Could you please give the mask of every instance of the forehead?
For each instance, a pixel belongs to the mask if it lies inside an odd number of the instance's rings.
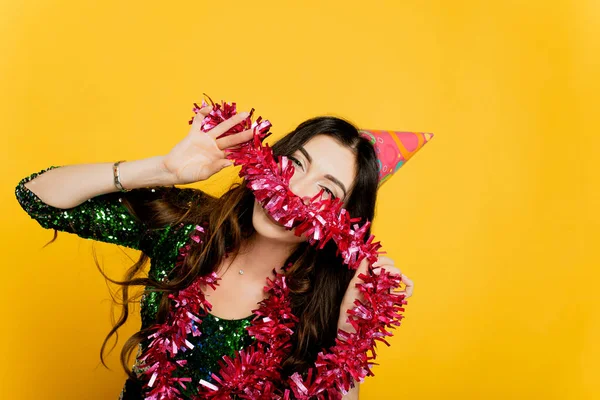
[[[316,135],[306,142],[303,146],[312,159],[311,168],[317,169],[320,174],[324,175],[329,174],[337,178],[345,185],[347,190],[350,190],[356,174],[356,157],[352,149],[343,145],[332,137],[325,135]]]

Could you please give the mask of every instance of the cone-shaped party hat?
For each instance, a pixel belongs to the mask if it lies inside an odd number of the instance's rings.
[[[390,131],[380,130],[362,129],[358,132],[363,136],[369,139],[374,146],[378,160],[379,174],[379,187],[386,181],[434,136],[432,133]]]

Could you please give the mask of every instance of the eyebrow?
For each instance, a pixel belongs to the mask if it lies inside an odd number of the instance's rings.
[[[347,194],[345,186],[342,182],[333,176],[329,174],[326,174],[325,177],[326,178],[336,184],[343,190],[344,194],[344,198],[345,198]],[[305,156],[309,163],[312,163],[312,158],[305,149],[304,147],[300,146],[299,151]]]

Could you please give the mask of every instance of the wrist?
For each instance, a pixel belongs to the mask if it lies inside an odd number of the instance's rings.
[[[167,171],[164,167],[163,156],[157,156],[138,160],[126,161],[119,164],[120,172],[120,181],[123,187],[128,190],[140,188],[167,186],[174,185],[176,182],[172,174]]]
[[[151,157],[156,161],[155,169],[157,176],[157,181],[161,182],[160,186],[171,186],[176,184],[176,178],[167,168],[164,162],[165,156],[161,156]]]

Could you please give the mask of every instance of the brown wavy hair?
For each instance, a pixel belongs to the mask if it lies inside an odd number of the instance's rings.
[[[181,223],[202,224],[207,227],[202,246],[193,247],[181,266],[171,271],[167,280],[161,281],[138,276],[149,258],[145,253],[127,270],[124,281],[117,281],[109,278],[101,271],[105,278],[121,287],[120,302],[121,314],[105,339],[100,352],[101,361],[105,366],[104,357],[108,341],[129,318],[129,305],[134,299],[129,290],[135,286],[146,286],[145,291],[163,292],[155,323],[165,322],[170,304],[167,294],[176,292],[188,286],[195,278],[215,271],[226,253],[230,252],[235,258],[242,242],[253,234],[252,216],[254,195],[243,183],[235,183],[221,198],[215,198],[199,190],[190,188],[169,188],[153,198],[148,190],[134,190],[125,194],[119,194],[124,204],[133,215],[149,227],[159,229]],[[330,241],[323,249],[318,250],[306,242],[300,243],[286,261],[284,265],[292,264],[285,271],[291,293],[292,311],[300,319],[292,338],[292,348],[289,356],[282,365],[284,376],[297,372],[304,373],[314,362],[319,351],[334,345],[337,334],[337,326],[342,298],[354,273],[342,263],[334,243]],[[377,160],[373,146],[368,140],[360,136],[356,127],[347,121],[336,117],[326,116],[307,120],[275,143],[272,148],[275,155],[291,155],[302,145],[316,135],[328,135],[352,150],[356,157],[357,174],[344,204],[351,216],[373,221],[374,216],[378,181]],[[152,332],[153,327],[145,327],[130,337],[125,343],[121,352],[121,364],[130,378],[136,381],[137,377],[129,367],[128,362],[133,352]]]

